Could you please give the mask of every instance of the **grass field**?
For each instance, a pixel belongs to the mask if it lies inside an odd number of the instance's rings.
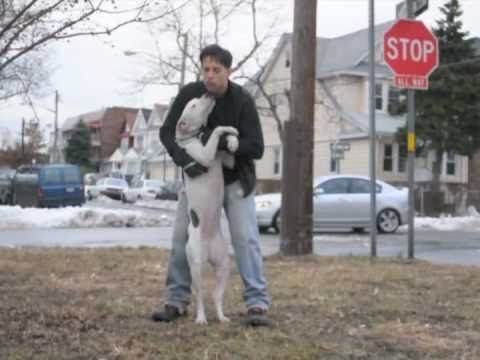
[[[243,286],[234,266],[225,299],[225,311],[232,321],[226,325],[216,322],[211,302],[207,303],[209,323],[206,327],[193,325],[192,307],[189,316],[173,324],[153,323],[148,316],[162,304],[168,252],[151,248],[133,249],[0,249],[0,359],[255,359],[380,359],[384,360],[407,359],[458,359],[469,360],[480,359],[480,268],[434,265],[420,261],[409,262],[396,258],[371,260],[359,257],[267,257],[265,262],[273,303],[269,314],[274,324],[272,328],[253,329],[245,327],[240,323],[245,311],[242,299]]]

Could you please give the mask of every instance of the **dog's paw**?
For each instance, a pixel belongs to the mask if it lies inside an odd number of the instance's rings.
[[[223,323],[227,323],[230,322],[230,319],[227,317],[223,315],[221,316],[220,317],[219,315],[218,320]]]
[[[195,323],[198,325],[207,325],[208,323],[205,317],[206,316],[200,316],[196,318]]]
[[[227,148],[229,152],[234,153],[238,150],[239,144],[239,142],[237,136],[232,135],[228,135],[226,139],[227,141]]]

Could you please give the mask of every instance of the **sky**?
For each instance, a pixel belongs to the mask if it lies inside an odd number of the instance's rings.
[[[132,91],[132,84],[128,80],[141,76],[144,65],[139,54],[150,48],[151,38],[143,27],[134,26],[122,29],[106,41],[99,38],[77,38],[68,43],[60,42],[49,47],[51,65],[55,68],[50,85],[45,91],[46,96],[35,101],[37,113],[40,119],[41,128],[47,130],[52,128],[54,117],[54,91],[58,91],[60,96],[59,109],[59,125],[69,117],[111,106],[152,107],[154,103],[168,103],[177,91],[176,87],[159,86],[146,88],[142,91]],[[317,13],[317,36],[326,37],[336,37],[368,27],[368,0],[318,0]],[[14,100],[0,104],[0,137],[6,133],[14,138],[19,136],[22,116],[27,120],[33,117],[31,109]],[[284,32],[291,32],[293,27],[293,0],[274,0],[279,6],[276,15],[279,20],[275,28],[275,36],[271,41],[269,50],[274,46],[280,34]],[[464,12],[463,17],[464,30],[469,31],[471,36],[480,37],[480,23],[478,19],[480,12],[480,0],[460,0]],[[375,0],[375,23],[381,23],[395,19],[395,8],[399,0]],[[418,18],[431,27],[440,16],[439,8],[446,0],[430,0],[430,8]],[[243,26],[249,26],[246,18],[234,24],[236,37],[232,35],[224,46],[228,47],[229,43],[236,43],[231,52],[247,47],[247,41],[239,30]],[[271,13],[259,13],[260,26],[264,30],[270,25]],[[137,52],[136,56],[125,56],[124,51]],[[262,57],[265,61],[269,51],[265,51]]]
[[[119,209],[111,208],[112,204],[119,202],[102,196],[91,204],[87,203],[81,207],[68,207],[56,209],[22,208],[18,206],[0,206],[0,230],[15,229],[48,228],[76,228],[109,227],[123,227],[127,226],[140,227],[146,227],[173,226],[173,211],[178,203],[174,201],[154,200],[137,202],[129,209]],[[457,217],[443,216],[435,218],[429,217],[416,217],[414,223],[416,229],[449,230],[480,230],[480,215],[474,207],[469,207],[467,216],[461,216]],[[156,214],[149,214],[141,209],[147,207],[170,210],[160,216]],[[338,239],[342,241],[338,236],[318,235],[319,238],[330,240]],[[398,229],[402,232],[407,232],[407,224]],[[352,241],[352,234],[347,234],[348,239]],[[357,239],[366,239],[363,235]]]

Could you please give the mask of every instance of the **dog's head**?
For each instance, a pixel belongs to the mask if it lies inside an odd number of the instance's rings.
[[[208,117],[215,105],[215,98],[206,94],[198,98],[194,98],[187,103],[177,123],[176,130],[176,139],[185,139],[196,135],[199,131],[201,127],[207,124]]]

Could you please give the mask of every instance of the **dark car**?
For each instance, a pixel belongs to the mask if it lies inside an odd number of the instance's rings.
[[[12,198],[12,190],[13,192],[12,186],[13,178],[15,174],[15,170],[8,168],[0,168],[0,205],[4,205],[11,204]]]
[[[15,205],[45,207],[80,206],[85,202],[83,177],[80,169],[77,165],[63,164],[55,165],[29,165],[19,167],[13,179],[13,199],[12,203]]]
[[[166,182],[161,188],[159,192],[156,196],[156,199],[165,200],[178,200],[178,192],[181,190],[183,186],[183,182],[178,180],[179,181],[174,181]]]

